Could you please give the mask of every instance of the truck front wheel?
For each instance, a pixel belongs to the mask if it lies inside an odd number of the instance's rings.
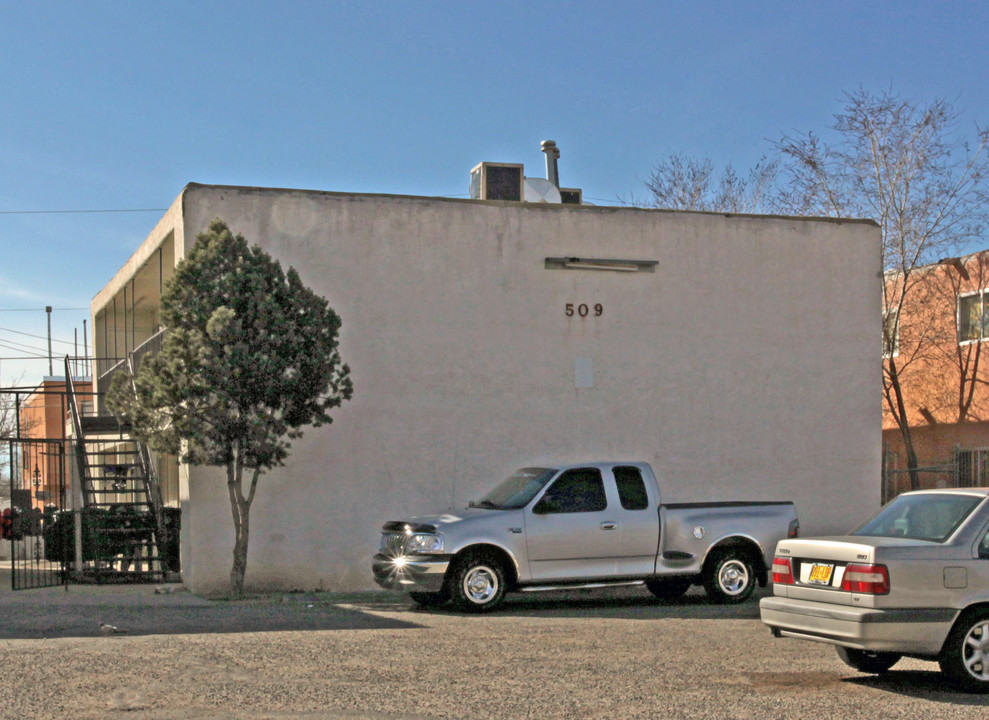
[[[757,583],[755,568],[749,555],[742,550],[735,548],[715,550],[708,562],[708,569],[704,576],[703,582],[706,593],[711,600],[723,604],[733,604],[743,602],[751,596]]]
[[[493,610],[502,603],[506,590],[505,576],[501,563],[493,558],[482,555],[467,555],[456,564],[450,584],[450,590],[455,604],[462,610],[470,612],[485,612]]]

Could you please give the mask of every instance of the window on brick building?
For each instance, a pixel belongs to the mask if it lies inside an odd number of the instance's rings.
[[[883,358],[896,357],[899,353],[899,333],[898,312],[894,309],[884,313],[883,320]]]
[[[958,331],[959,343],[983,340],[989,337],[989,291],[983,290],[976,293],[959,296],[958,301]]]

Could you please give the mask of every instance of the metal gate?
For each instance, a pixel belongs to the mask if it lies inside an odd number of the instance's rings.
[[[6,463],[10,478],[10,506],[2,512],[2,535],[11,545],[12,586],[13,590],[48,587],[67,583],[74,544],[74,522],[66,487],[66,458],[63,440],[25,440],[7,440]]]

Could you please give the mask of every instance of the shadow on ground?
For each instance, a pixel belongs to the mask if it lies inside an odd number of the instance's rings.
[[[0,639],[29,639],[101,636],[100,623],[116,626],[129,635],[231,633],[328,630],[415,629],[431,622],[429,618],[456,618],[463,615],[451,605],[438,608],[420,608],[405,595],[378,591],[359,593],[298,593],[263,595],[241,600],[210,600],[182,592],[156,594],[153,586],[82,586],[10,591],[9,576],[0,575]],[[653,620],[660,619],[759,619],[758,596],[738,605],[712,604],[699,588],[694,588],[682,598],[673,602],[656,600],[643,586],[626,587],[541,593],[516,593],[509,595],[502,607],[485,617],[578,617]]]
[[[888,672],[880,675],[859,676],[846,679],[845,682],[910,697],[951,704],[985,707],[987,703],[987,695],[965,693],[954,691],[945,678],[938,670],[936,665],[932,665],[932,671],[905,670],[898,672],[895,668]]]
[[[724,605],[712,603],[699,588],[694,588],[684,597],[674,601],[657,600],[646,588],[634,587],[510,594],[498,610],[483,615],[487,617],[511,616],[518,617],[568,617],[578,615],[582,617],[655,620],[661,618],[692,619],[759,619],[758,598],[765,595],[765,591],[758,591],[754,597],[740,604]],[[403,595],[396,595],[396,601],[387,608],[390,612],[447,616],[455,616],[463,614],[450,604],[437,608],[421,608]],[[371,611],[385,609],[382,605],[370,606],[355,602],[354,606]]]
[[[178,586],[163,586],[175,592],[157,593],[152,585],[89,586],[80,585],[12,591],[9,572],[0,572],[0,639],[32,639],[101,636],[100,622],[114,626],[131,635],[273,632],[278,631],[405,629],[418,627],[413,618],[394,618],[372,613],[351,604],[359,599],[365,608],[390,609],[393,596],[376,593],[341,594],[323,593],[298,593],[263,595],[235,601],[205,599],[180,590]],[[384,602],[376,605],[379,596]]]
[[[100,623],[112,625],[132,635],[271,632],[284,631],[395,629],[410,629],[418,626],[412,622],[383,617],[360,610],[324,602],[309,603],[293,600],[284,604],[218,602],[205,605],[169,606],[140,606],[99,603],[85,604],[75,603],[65,607],[19,605],[14,612],[3,612],[3,620],[0,624],[0,639],[29,639],[101,636]]]

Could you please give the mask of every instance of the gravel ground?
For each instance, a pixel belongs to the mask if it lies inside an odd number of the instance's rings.
[[[862,675],[841,664],[830,646],[773,638],[758,621],[755,601],[736,607],[713,606],[694,590],[678,604],[663,605],[641,589],[513,596],[503,610],[487,616],[462,616],[448,610],[421,611],[399,596],[383,593],[265,596],[239,601],[209,601],[184,593],[154,595],[151,587],[76,588],[0,593],[0,654],[7,692],[0,706],[0,718],[257,719],[580,718],[902,718],[911,720],[985,717],[988,699],[946,691],[935,664],[904,660],[883,678]],[[97,631],[100,620],[128,630],[128,634],[106,638]]]

